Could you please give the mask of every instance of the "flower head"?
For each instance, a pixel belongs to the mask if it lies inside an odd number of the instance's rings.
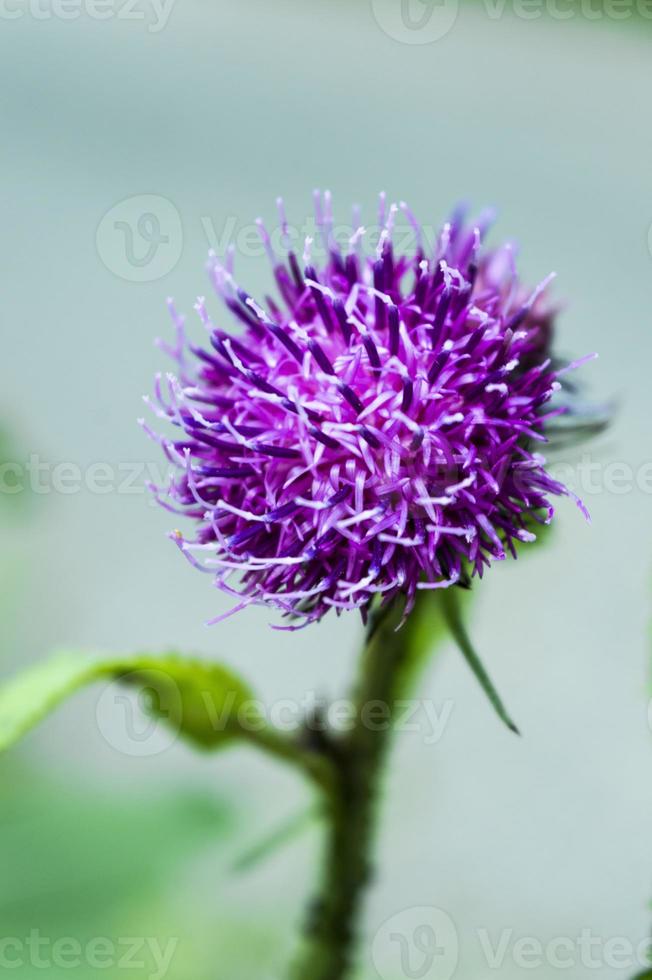
[[[367,609],[374,598],[405,594],[408,610],[419,589],[437,589],[464,582],[523,541],[534,540],[533,528],[552,519],[551,496],[570,493],[548,474],[535,445],[546,442],[550,421],[568,410],[559,399],[561,369],[550,358],[552,310],[546,295],[551,276],[531,291],[519,284],[511,246],[484,252],[485,219],[467,226],[459,214],[451,218],[430,248],[408,207],[401,205],[415,236],[410,254],[398,254],[392,243],[397,208],[381,198],[380,233],[371,255],[364,251],[365,229],[357,228],[344,248],[336,244],[329,195],[316,197],[316,223],[324,245],[324,263],[313,262],[309,238],[301,261],[290,247],[278,258],[261,223],[260,231],[272,263],[278,298],[258,302],[234,282],[231,254],[223,267],[213,255],[208,266],[213,286],[240,327],[234,332],[213,321],[202,297],[195,306],[210,341],[204,348],[185,342],[183,320],[169,303],[177,329],[177,345],[167,349],[177,362],[177,374],[156,380],[156,412],[181,430],[176,440],[154,434],[176,471],[166,492],[156,490],[162,504],[195,520],[198,534],[189,541],[178,530],[172,537],[193,564],[213,573],[218,587],[239,597],[237,610],[251,603],[267,603],[304,622],[321,618],[328,610]],[[282,235],[289,231],[280,203]]]

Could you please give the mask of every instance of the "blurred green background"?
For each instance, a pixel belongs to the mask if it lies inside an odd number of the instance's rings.
[[[408,202],[425,223],[438,224],[458,199],[499,208],[498,237],[522,243],[521,268],[531,282],[558,271],[557,295],[567,300],[558,342],[564,353],[602,355],[582,373],[593,394],[621,405],[612,429],[585,449],[563,453],[562,464],[587,453],[594,477],[574,473],[594,520],[589,528],[571,502],[560,504],[557,532],[535,557],[495,568],[477,592],[472,634],[525,737],[516,740],[499,725],[458,654],[448,644],[425,676],[421,693],[451,717],[435,745],[420,730],[401,735],[388,782],[377,879],[365,913],[360,978],[398,980],[410,975],[449,980],[448,961],[425,973],[406,973],[373,942],[385,923],[415,907],[438,907],[452,919],[459,943],[459,980],[493,976],[479,938],[508,936],[500,977],[557,977],[550,961],[526,968],[514,951],[516,939],[593,936],[639,943],[649,932],[652,889],[652,776],[648,711],[647,626],[652,545],[649,485],[618,486],[608,464],[623,464],[639,476],[650,456],[652,144],[649,105],[652,23],[591,16],[586,6],[529,20],[515,4],[445,3],[420,25],[421,1],[401,16],[385,2],[173,0],[167,8],[110,4],[97,20],[89,3],[75,17],[39,16],[33,2],[4,4],[0,17],[3,220],[2,460],[45,463],[40,492],[0,493],[0,669],[6,675],[63,644],[125,650],[177,647],[220,657],[235,665],[269,704],[313,692],[337,698],[351,675],[360,629],[353,616],[290,635],[269,630],[269,614],[250,610],[212,629],[202,624],[228,603],[185,564],[164,535],[175,519],[153,507],[144,492],[140,461],[160,469],[161,459],[135,424],[154,372],[168,367],[151,340],[171,336],[164,299],[171,294],[184,312],[208,289],[203,268],[207,250],[242,231],[235,269],[252,293],[269,288],[267,264],[249,252],[247,230],[258,213],[274,222],[274,197],[283,194],[292,222],[307,220],[313,186],[331,187],[339,221],[348,222],[352,201],[374,210],[378,191]],[[0,937],[97,938],[141,937],[175,945],[166,980],[271,980],[282,975],[314,876],[320,836],[315,827],[248,871],[233,870],[241,854],[308,804],[308,792],[293,774],[242,748],[200,759],[171,739],[141,739],[137,706],[100,687],[81,695],[0,762]],[[52,489],[53,467],[65,462],[82,469],[106,462],[117,476],[106,492]],[[140,954],[141,966],[49,966],[51,977],[155,977],[156,963]],[[636,972],[603,958],[599,974],[607,980]],[[581,980],[597,970],[576,957],[569,975]],[[12,976],[32,978],[37,968],[25,958]],[[147,211],[160,225],[137,223]]]

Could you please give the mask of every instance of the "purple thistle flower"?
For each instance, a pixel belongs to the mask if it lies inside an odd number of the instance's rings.
[[[177,376],[157,377],[155,411],[181,430],[177,440],[153,434],[176,471],[167,490],[154,489],[161,504],[196,521],[197,537],[189,541],[178,530],[171,536],[192,564],[215,575],[215,585],[240,599],[233,612],[251,603],[269,604],[308,623],[330,610],[360,609],[364,618],[372,600],[404,595],[408,613],[418,591],[466,583],[521,542],[534,540],[533,526],[552,520],[551,495],[573,494],[549,476],[535,444],[546,442],[551,420],[570,410],[558,397],[561,375],[581,361],[559,369],[550,356],[553,311],[545,295],[551,276],[530,292],[519,283],[510,246],[484,253],[481,244],[487,221],[466,227],[459,213],[446,223],[430,253],[411,211],[401,204],[416,236],[413,254],[396,254],[391,239],[396,206],[387,209],[382,195],[379,244],[373,255],[363,255],[364,228],[357,229],[344,250],[334,240],[330,196],[316,196],[316,220],[325,246],[326,262],[316,268],[308,238],[302,262],[291,249],[282,260],[274,254],[268,233],[259,222],[280,299],[259,303],[237,286],[232,274],[232,252],[224,267],[212,256],[209,266],[213,286],[240,325],[237,334],[214,324],[201,298],[195,307],[209,335],[210,349],[186,343],[183,320],[169,303],[177,331],[176,347],[163,346],[177,363]],[[279,201],[284,239],[288,227]]]

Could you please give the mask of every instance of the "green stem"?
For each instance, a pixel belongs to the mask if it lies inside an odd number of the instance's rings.
[[[395,701],[401,694],[407,670],[414,666],[415,653],[420,653],[425,638],[420,621],[421,600],[403,628],[396,632],[401,612],[395,605],[379,615],[369,628],[362,656],[359,678],[355,693],[355,724],[345,736],[327,738],[325,748],[332,760],[336,781],[327,801],[328,832],[321,889],[312,905],[306,929],[306,943],[294,974],[295,980],[342,980],[349,975],[352,965],[362,897],[372,875],[372,850],[375,833],[375,819],[383,764],[390,743]]]

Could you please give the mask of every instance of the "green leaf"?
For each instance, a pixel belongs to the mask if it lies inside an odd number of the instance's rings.
[[[402,651],[401,663],[396,671],[393,686],[393,698],[410,697],[425,664],[439,646],[446,633],[441,603],[437,593],[424,590],[418,593],[412,611],[405,617],[404,602],[398,600],[388,607],[381,607],[379,603],[372,611],[367,629],[366,642],[367,652],[360,671],[361,679],[367,669],[366,656],[376,661],[378,657],[378,647],[398,643]]]
[[[499,717],[512,732],[520,734],[519,730],[509,715],[503,703],[470,640],[463,622],[458,597],[454,586],[442,591],[442,601],[444,616],[449,629],[456,643]]]
[[[124,655],[120,656],[73,651],[60,653],[13,679],[0,689],[0,752],[11,746],[67,698],[84,686],[100,680],[113,680],[140,689],[145,695],[143,706],[146,713],[170,727],[175,733],[202,749],[218,749],[237,738],[251,743],[280,760],[298,767],[322,788],[330,788],[333,778],[332,767],[329,760],[268,724],[259,701],[254,700],[251,690],[237,675],[221,665],[210,661],[183,658],[176,653]]]
[[[63,652],[13,679],[0,689],[0,751],[6,750],[68,697],[84,686],[99,680],[115,680],[142,689],[146,694],[145,707],[149,714],[163,721],[177,733],[202,748],[218,748],[235,737],[253,734],[245,728],[261,729],[265,722],[252,717],[252,695],[248,687],[235,675],[221,665],[196,659],[183,659],[174,653],[121,656],[94,655],[84,652]]]
[[[445,635],[445,623],[438,593],[425,590],[418,595],[416,603],[402,628],[406,633],[406,643],[408,655],[402,668],[399,680],[403,697],[410,697],[425,664],[440,647]]]

